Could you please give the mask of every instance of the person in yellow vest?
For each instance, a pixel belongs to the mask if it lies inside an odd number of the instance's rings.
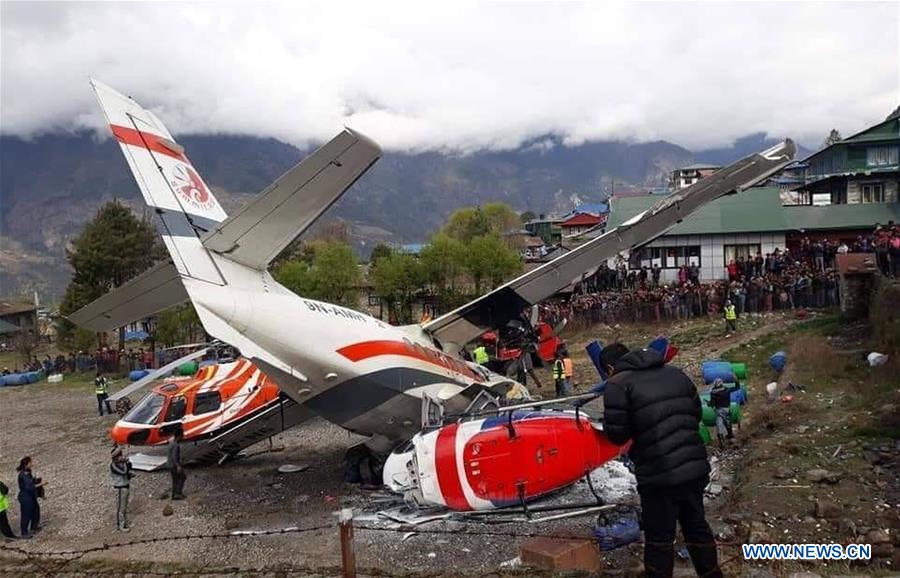
[[[572,393],[574,382],[573,383],[574,373],[574,365],[567,349],[563,349],[562,356],[565,384],[566,395],[571,395]]]
[[[9,488],[2,482],[0,482],[0,532],[6,541],[11,541],[17,539],[12,530],[9,524],[7,513],[8,509],[8,500]]]
[[[480,365],[486,365],[490,360],[490,356],[483,342],[478,345],[474,350],[473,355],[474,362]]]
[[[737,331],[736,321],[737,317],[735,307],[730,300],[727,300],[724,309],[724,316],[726,324],[726,333],[729,334]]]
[[[568,393],[565,375],[565,366],[563,358],[563,352],[561,348],[556,351],[554,362],[552,366],[552,372],[555,385],[556,397],[565,397]]]
[[[104,403],[108,414],[112,415],[112,410],[108,399],[109,395],[109,380],[103,375],[101,371],[98,370],[94,383],[99,415],[103,416],[103,407]]]

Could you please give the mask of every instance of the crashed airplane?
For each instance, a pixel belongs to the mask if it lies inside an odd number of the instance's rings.
[[[790,140],[739,161],[664,199],[647,211],[558,258],[423,326],[395,327],[357,311],[296,295],[275,281],[267,269],[270,262],[317,219],[382,155],[377,143],[348,128],[296,165],[236,213],[228,217],[180,146],[157,117],[131,99],[98,82],[91,83],[145,199],[158,218],[159,229],[171,258],[69,316],[72,321],[92,331],[108,331],[190,299],[207,333],[236,348],[271,379],[287,397],[306,410],[351,431],[370,437],[372,447],[382,452],[411,439],[423,429],[423,403],[440,405],[442,414],[464,422],[468,415],[486,406],[481,401],[525,391],[521,384],[462,358],[464,346],[483,333],[523,319],[524,311],[593,271],[607,258],[652,240],[709,201],[749,188],[782,169],[793,157],[796,149]],[[440,445],[440,433],[436,444],[452,453],[437,488],[449,508],[471,509],[509,502],[509,492],[476,496],[481,501],[453,500],[443,485],[465,483],[464,457],[454,444]],[[522,467],[515,484],[526,499],[543,493],[529,488],[540,483],[525,462],[544,459],[568,434],[557,436],[555,427],[544,427],[546,454],[519,457]],[[558,424],[566,432],[582,426],[581,417],[565,412],[544,425]],[[595,467],[616,453],[585,453],[576,470]],[[529,418],[516,416],[514,428],[528,427]],[[552,480],[555,485],[571,483],[570,476]],[[487,477],[499,469],[479,469]],[[476,427],[461,424],[458,431]],[[413,481],[418,474],[410,463]]]

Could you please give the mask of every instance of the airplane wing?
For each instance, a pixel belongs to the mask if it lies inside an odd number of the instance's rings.
[[[128,282],[69,315],[68,319],[74,323],[92,331],[109,331],[125,325],[137,319],[142,319],[187,300],[188,296],[173,261],[169,260],[155,266]]]
[[[600,236],[553,260],[509,282],[495,290],[428,323],[422,328],[446,346],[463,346],[487,330],[504,326],[511,320],[520,319],[524,309],[551,296],[599,267],[602,262],[624,251],[651,241],[706,204],[724,195],[745,190],[779,171],[793,159],[797,149],[791,140],[785,141],[763,152],[751,155],[728,166],[686,188],[669,195],[648,210]]]
[[[326,210],[380,157],[381,149],[376,143],[359,133],[346,128],[343,132],[291,169],[235,214],[213,228],[201,241],[206,248],[254,269],[263,269],[292,241],[304,231]]]

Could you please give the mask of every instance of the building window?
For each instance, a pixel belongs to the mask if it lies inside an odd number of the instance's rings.
[[[866,148],[866,160],[867,166],[877,166],[898,165],[898,146],[874,146]]]
[[[633,250],[629,259],[629,269],[638,269],[645,267],[651,269],[654,265],[664,269],[676,269],[685,265],[699,267],[701,263],[700,252],[700,246],[687,246],[683,247],[647,247]]]
[[[884,188],[883,183],[865,183],[860,185],[861,191],[861,203],[884,203]]]
[[[221,404],[221,399],[220,392],[206,392],[198,393],[195,398],[193,414],[198,415],[212,412],[218,410]]]
[[[665,248],[665,257],[662,268],[679,268],[684,265],[691,266],[700,266],[700,246],[686,246],[684,247],[669,247]]]
[[[724,265],[727,266],[732,260],[736,261],[739,259],[746,261],[750,258],[755,258],[756,255],[761,253],[761,248],[760,244],[738,244],[734,245],[724,245]]]

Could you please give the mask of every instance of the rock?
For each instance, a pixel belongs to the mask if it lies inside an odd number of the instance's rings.
[[[732,524],[740,524],[746,520],[746,515],[739,513],[732,512],[725,514],[722,518],[723,520]]]
[[[768,528],[765,523],[755,521],[750,523],[748,538],[748,543],[771,543],[771,539],[767,533]]]
[[[172,516],[174,513],[172,506],[167,504],[168,505],[165,505],[162,511],[162,515],[165,516]]]
[[[838,518],[843,512],[843,508],[836,503],[830,500],[820,498],[815,501],[814,510],[815,516],[818,518]]]
[[[710,483],[706,490],[710,495],[715,496],[721,494],[723,490],[723,485],[715,483]]]
[[[877,452],[869,449],[864,449],[862,452],[862,457],[871,465],[877,465],[881,463],[882,459],[881,455]]]
[[[226,518],[224,525],[225,529],[230,531],[235,529],[239,527],[241,522],[236,518]]]
[[[735,528],[729,524],[722,521],[714,520],[709,523],[714,534],[718,539],[729,542],[733,541],[736,536]]]
[[[866,533],[866,539],[867,543],[873,544],[890,543],[891,540],[889,532],[887,530],[879,529],[873,529]]]
[[[837,531],[842,535],[847,536],[855,536],[858,530],[855,523],[852,519],[848,518],[842,518],[836,522],[836,527]]]
[[[778,479],[783,479],[790,478],[793,474],[792,469],[786,466],[779,466],[774,473],[774,477]]]
[[[807,470],[806,475],[807,479],[815,483],[822,483],[835,484],[839,482],[841,474],[820,468]]]
[[[799,434],[802,434],[809,430],[809,426],[802,425],[795,427],[795,431]]]

